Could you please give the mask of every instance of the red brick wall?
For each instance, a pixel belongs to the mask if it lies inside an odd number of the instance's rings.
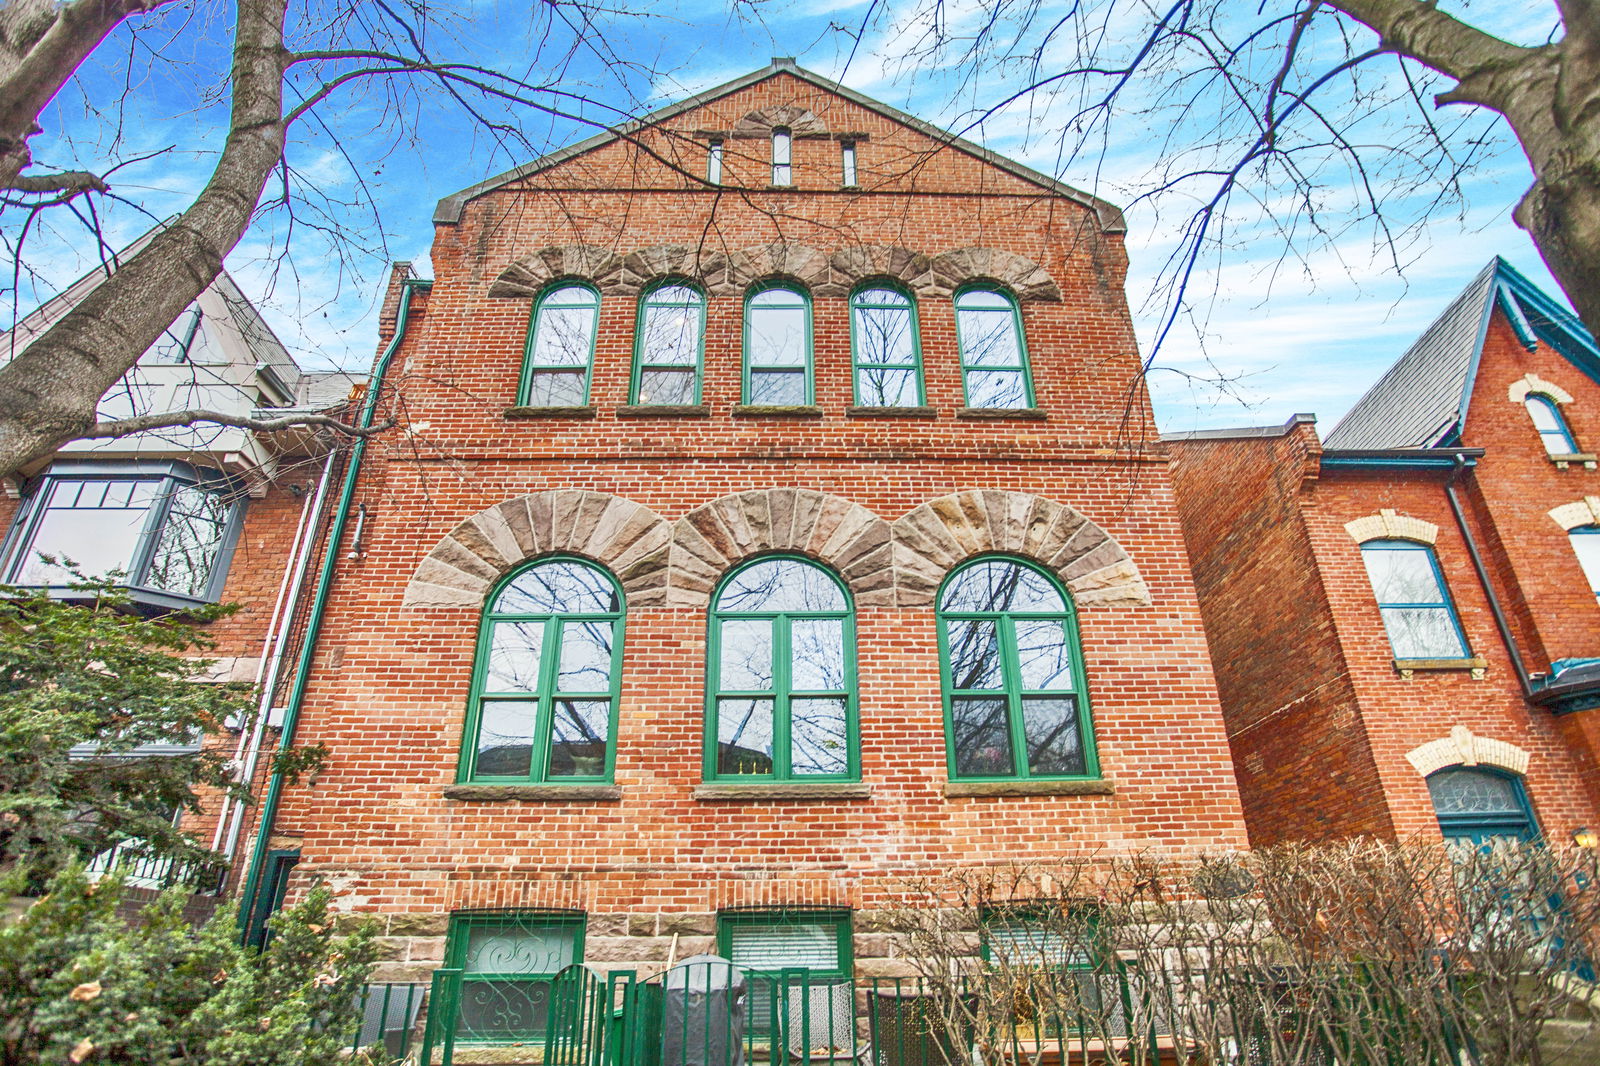
[[[351,907],[393,912],[435,912],[468,905],[565,902],[598,911],[699,910],[769,899],[862,903],[883,899],[907,873],[962,862],[1127,852],[1152,845],[1181,851],[1242,846],[1243,827],[1187,562],[1161,454],[1148,446],[1150,417],[1123,292],[1122,242],[1082,207],[952,151],[928,156],[931,141],[783,75],[726,100],[716,114],[686,113],[677,127],[726,129],[750,109],[796,100],[823,115],[832,130],[870,133],[859,149],[863,194],[838,191],[836,142],[796,141],[797,190],[700,191],[622,146],[592,153],[540,177],[540,192],[511,188],[469,203],[460,225],[438,228],[432,294],[418,300],[392,377],[415,435],[375,447],[359,486],[369,514],[362,559],[340,565],[299,737],[329,744],[334,758],[315,786],[288,790],[278,834],[304,846],[296,877],[329,876]],[[1085,605],[1080,618],[1096,736],[1112,796],[947,798],[934,613],[930,608],[858,606],[862,774],[871,798],[842,802],[701,802],[690,797],[701,776],[705,611],[633,605],[627,613],[616,771],[620,803],[446,801],[441,791],[455,776],[479,613],[475,607],[402,608],[403,589],[425,554],[460,520],[511,497],[552,488],[592,488],[642,503],[670,521],[726,493],[782,485],[844,496],[890,521],[935,498],[971,488],[1010,488],[1070,504],[1106,529],[1131,555],[1150,591],[1151,606]],[[971,245],[1014,251],[1044,265],[1064,299],[1022,305],[1042,421],[965,421],[949,296],[919,298],[925,379],[933,420],[851,418],[847,304],[841,295],[815,299],[817,420],[737,418],[742,298],[714,295],[707,312],[705,418],[619,420],[614,408],[626,403],[636,303],[632,297],[603,297],[588,420],[512,420],[530,303],[487,296],[504,267],[550,244],[593,243],[618,251],[709,235],[732,250],[782,238],[832,250],[857,242],[895,244],[929,255]]]
[[[1320,444],[1310,424],[1297,424],[1281,435],[1240,438],[1199,438],[1171,441],[1173,479],[1221,697],[1252,844],[1268,845],[1290,839],[1328,839],[1360,834],[1391,835],[1392,828],[1321,575],[1316,565],[1303,508],[1315,493]]]

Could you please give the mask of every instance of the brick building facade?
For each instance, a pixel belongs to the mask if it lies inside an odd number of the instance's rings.
[[[1594,659],[1600,652],[1600,569],[1585,537],[1595,528],[1600,477],[1592,450],[1600,444],[1600,358],[1580,322],[1498,259],[1464,291],[1323,442],[1310,415],[1297,415],[1281,428],[1207,431],[1170,437],[1174,482],[1217,676],[1252,844],[1369,834],[1389,838],[1536,834],[1560,841],[1600,821],[1600,704]]]
[[[553,956],[648,968],[707,948],[751,907],[855,916],[841,927],[860,974],[898,972],[869,918],[909,877],[970,863],[1119,854],[1152,847],[1179,854],[1243,846],[1245,828],[1163,451],[1156,445],[1127,306],[1121,214],[1110,206],[778,60],[771,67],[441,201],[428,283],[395,273],[384,314],[383,409],[402,420],[401,436],[373,444],[353,488],[359,523],[336,548],[308,686],[288,710],[295,742],[329,745],[327,768],[272,799],[247,906],[325,878],[347,910],[381,917],[390,940],[375,980],[424,981],[449,952],[459,966],[474,923],[537,913],[581,927]]]

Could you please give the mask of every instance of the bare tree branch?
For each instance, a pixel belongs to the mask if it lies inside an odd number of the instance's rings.
[[[79,434],[79,439],[100,439],[121,437],[143,432],[207,423],[262,432],[271,432],[304,427],[328,427],[343,435],[354,437],[374,436],[392,428],[396,423],[391,419],[363,428],[329,415],[317,413],[294,414],[275,418],[244,416],[202,409],[188,409],[179,411],[156,413],[109,421],[97,422]]]

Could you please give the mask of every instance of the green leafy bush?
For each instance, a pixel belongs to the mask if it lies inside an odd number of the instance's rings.
[[[294,1066],[351,1061],[342,1055],[359,1026],[358,996],[373,958],[372,934],[365,927],[347,936],[335,935],[327,889],[318,888],[273,919],[274,936],[261,953],[242,947],[229,908],[197,930],[182,917],[188,890],[172,889],[129,921],[117,911],[122,887],[115,878],[95,884],[76,866],[55,875],[47,893],[0,927],[0,1066],[43,1063],[239,1066]]]

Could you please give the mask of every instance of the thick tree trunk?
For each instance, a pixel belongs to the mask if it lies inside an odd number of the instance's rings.
[[[98,401],[220,272],[224,256],[238,242],[250,222],[265,183],[282,158],[285,130],[282,114],[282,81],[285,58],[282,37],[286,0],[238,0],[232,72],[233,99],[229,135],[214,173],[193,205],[12,361],[0,368],[0,476],[10,476],[94,424]]]

